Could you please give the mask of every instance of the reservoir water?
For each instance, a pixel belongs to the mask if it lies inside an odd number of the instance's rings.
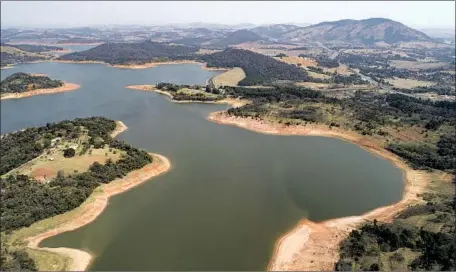
[[[97,256],[89,269],[94,270],[263,270],[267,266],[277,239],[292,228],[302,218],[318,221],[334,218],[361,214],[377,207],[394,203],[401,198],[403,191],[402,173],[389,162],[367,152],[355,145],[341,140],[320,137],[284,136],[265,135],[230,126],[218,125],[205,119],[210,112],[228,108],[223,105],[172,103],[159,94],[125,89],[128,84],[154,84],[159,81],[190,84],[202,84],[217,72],[203,70],[196,64],[166,65],[140,70],[119,69],[96,64],[36,63],[19,65],[14,68],[1,71],[1,79],[15,72],[44,73],[51,77],[82,85],[77,91],[12,100],[2,100],[1,105],[1,132],[4,133],[66,119],[99,115],[124,122],[129,129],[117,137],[139,148],[167,156],[173,165],[171,171],[127,192],[111,198],[109,206],[94,222],[77,230],[59,235],[43,241],[42,246],[80,248]]]

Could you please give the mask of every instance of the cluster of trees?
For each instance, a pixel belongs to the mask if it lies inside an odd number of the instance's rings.
[[[391,223],[379,223],[375,221],[364,225],[358,230],[354,230],[340,245],[340,259],[335,266],[335,270],[342,271],[362,270],[366,271],[391,270],[401,269],[405,266],[412,270],[438,271],[436,270],[451,271],[456,269],[456,236],[454,222],[455,218],[456,198],[449,198],[445,195],[433,196],[428,199],[427,203],[413,206],[406,209]],[[401,249],[409,249],[421,254],[404,256]],[[418,224],[428,226],[423,228],[415,224],[415,216],[422,216],[424,221]],[[394,268],[394,263],[403,264]],[[390,260],[382,263],[382,259]],[[409,256],[416,256],[412,260]],[[391,257],[381,257],[387,255]]]
[[[223,99],[223,95],[218,95],[220,92],[218,88],[207,86],[205,87],[197,85],[180,85],[169,83],[165,83],[161,82],[156,84],[157,89],[169,92],[173,96],[173,100],[180,101],[195,101],[204,102],[215,101]],[[211,95],[207,95],[204,93],[195,93],[177,92],[184,88],[196,90],[203,90],[209,94],[218,94],[215,96]]]
[[[200,49],[196,47],[176,45],[170,45],[148,41],[136,43],[105,43],[85,51],[71,53],[64,55],[59,58],[60,60],[81,61],[100,61],[113,64],[143,63],[153,61],[196,59],[196,52]]]
[[[306,72],[302,69],[293,65],[287,64],[270,57],[250,51],[246,50],[229,48],[221,52],[217,52],[209,55],[205,55],[201,56],[202,61],[206,62],[208,67],[239,67],[243,69],[246,74],[245,78],[239,82],[239,85],[267,85],[279,80],[304,81],[308,80],[309,78]]]
[[[329,68],[335,68],[339,66],[339,62],[336,60],[331,59],[326,55],[317,55],[315,58],[318,64],[318,66]]]
[[[31,259],[23,246],[13,246],[15,247],[10,246],[9,236],[2,232],[0,239],[0,271],[38,271],[32,258]]]
[[[52,51],[65,50],[61,47],[51,46],[44,45],[40,45],[22,44],[13,45],[5,44],[8,46],[17,48],[24,51],[36,53],[47,52]]]
[[[390,143],[386,148],[392,152],[409,161],[415,168],[424,169],[432,168],[442,170],[453,170],[456,164],[456,136],[450,134],[448,135],[442,135],[435,146],[429,144],[400,142],[398,143]]]
[[[366,84],[367,82],[361,78],[361,76],[357,74],[351,74],[346,76],[344,75],[339,74],[335,74],[329,82],[339,84],[349,85],[351,84],[355,85],[360,84]]]
[[[57,177],[47,184],[41,184],[24,175],[9,175],[1,180],[2,185],[1,196],[2,205],[1,210],[1,231],[8,231],[26,227],[40,220],[60,214],[78,207],[92,192],[99,184],[108,183],[113,180],[124,176],[131,171],[140,168],[153,161],[147,152],[139,150],[123,142],[110,138],[109,133],[115,129],[115,121],[99,117],[95,117],[68,121],[64,121],[59,123],[14,133],[9,135],[20,134],[13,138],[17,140],[13,148],[12,138],[8,140],[9,146],[1,155],[6,157],[10,155],[13,157],[17,156],[16,151],[21,148],[22,144],[28,140],[36,140],[36,136],[31,138],[30,134],[55,135],[54,133],[72,126],[76,127],[82,124],[90,124],[85,128],[89,129],[90,137],[104,137],[111,148],[122,150],[126,153],[115,163],[108,159],[105,165],[96,162],[91,165],[87,172],[64,176],[62,172],[58,173]],[[96,125],[96,130],[91,131],[91,125]],[[1,143],[3,147],[4,136]],[[110,124],[114,123],[114,127]]]
[[[233,96],[237,98],[244,98],[248,99],[253,100],[260,103],[265,103],[285,101],[292,100],[298,100],[305,101],[309,99],[313,101],[327,98],[319,91],[313,90],[312,89],[293,86],[276,86],[268,88],[259,88],[237,87],[225,87],[225,94]]]
[[[45,76],[33,76],[26,73],[19,72],[11,75],[4,79],[0,84],[0,93],[19,93],[33,90],[37,89],[52,88],[56,88],[64,85],[63,81],[50,79],[49,77]]]

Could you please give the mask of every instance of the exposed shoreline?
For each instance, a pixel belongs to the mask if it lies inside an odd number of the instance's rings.
[[[77,208],[52,218],[58,222],[58,217],[62,217],[67,213],[73,213],[70,219],[57,224],[56,226],[46,230],[40,234],[25,238],[28,243],[27,247],[34,250],[39,250],[51,252],[68,257],[71,261],[65,269],[69,271],[85,271],[94,259],[93,255],[85,251],[77,249],[60,247],[61,248],[54,248],[40,247],[39,244],[45,239],[66,232],[75,230],[88,224],[95,220],[104,210],[108,205],[110,197],[122,193],[131,189],[154,177],[164,173],[171,169],[171,163],[167,158],[159,154],[149,153],[153,158],[153,162],[140,169],[135,170],[129,173],[124,177],[99,186],[95,190],[87,200]],[[117,121],[117,127],[110,135],[114,137],[127,129],[123,122]]]
[[[208,116],[208,120],[221,124],[232,125],[260,133],[268,134],[283,135],[321,136],[341,139],[355,144],[369,152],[388,160],[403,171],[404,181],[404,192],[401,200],[391,205],[380,207],[359,216],[352,216],[333,219],[321,222],[315,222],[305,219],[301,220],[293,229],[281,237],[276,243],[273,255],[268,266],[268,271],[293,270],[334,270],[334,264],[339,258],[339,243],[354,229],[368,220],[376,220],[384,222],[390,222],[396,214],[411,205],[423,201],[416,195],[424,191],[429,179],[428,174],[424,171],[413,170],[396,155],[388,151],[374,141],[356,134],[341,130],[332,129],[322,126],[288,126],[245,118],[228,116],[225,112],[213,112]]]
[[[129,128],[121,121],[116,121],[116,127],[114,131],[109,135],[113,138],[114,138],[121,133],[127,130]]]
[[[172,95],[168,92],[157,89],[156,89],[154,85],[130,85],[125,87],[129,89],[144,91],[149,92],[154,92],[167,96],[171,102],[178,103],[190,103],[211,104],[228,104],[232,106],[233,107],[239,107],[249,103],[249,102],[250,101],[246,100],[231,98],[225,98],[220,100],[214,101],[209,101],[187,100],[174,100]]]
[[[80,85],[77,84],[64,82],[64,85],[60,87],[55,88],[41,89],[34,90],[20,93],[9,93],[5,94],[0,97],[0,100],[13,99],[17,99],[34,96],[38,95],[42,95],[58,93],[63,92],[72,91],[80,88]],[[42,76],[44,75],[39,75]]]

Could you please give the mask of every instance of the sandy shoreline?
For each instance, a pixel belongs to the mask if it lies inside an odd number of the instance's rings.
[[[51,229],[34,236],[25,239],[28,243],[28,247],[35,250],[42,250],[57,253],[69,257],[71,262],[65,270],[72,271],[85,271],[92,262],[94,257],[89,253],[82,250],[62,247],[58,248],[50,248],[40,247],[39,244],[45,239],[59,234],[77,229],[90,223],[96,219],[103,211],[107,207],[110,197],[124,192],[131,189],[152,178],[168,171],[171,169],[171,162],[165,157],[157,154],[149,153],[153,158],[153,162],[140,169],[131,172],[121,179],[117,179],[107,184],[100,185],[82,205],[74,210],[68,212],[74,212],[70,220],[67,220]],[[117,127],[111,135],[114,137],[128,128],[121,121],[117,121]],[[56,217],[63,216],[64,214],[55,216]]]
[[[239,107],[244,105],[250,102],[251,101],[246,100],[231,98],[226,98],[221,100],[213,101],[206,101],[184,100],[174,100],[172,95],[168,92],[157,89],[156,89],[154,85],[130,85],[125,87],[129,89],[144,91],[149,92],[154,92],[167,96],[171,102],[178,103],[190,103],[211,104],[228,104],[235,108],[235,107]]]
[[[113,138],[114,138],[121,133],[127,130],[129,128],[121,121],[116,121],[116,127],[114,131],[112,132],[110,136]]]
[[[77,89],[80,88],[80,85],[72,83],[69,83],[65,82],[63,86],[55,88],[43,89],[39,89],[21,93],[11,93],[3,95],[0,99],[2,100],[9,99],[16,99],[28,97],[38,95],[42,95],[58,93],[63,92],[72,91]]]
[[[413,170],[396,155],[386,150],[377,143],[354,133],[340,131],[322,126],[289,126],[251,119],[229,116],[221,111],[209,114],[208,119],[219,124],[231,125],[261,133],[281,135],[321,136],[337,138],[351,142],[358,145],[367,151],[388,160],[403,171],[405,188],[402,200],[394,204],[378,208],[359,216],[355,216],[333,219],[318,223],[305,219],[298,223],[292,230],[281,237],[276,243],[273,255],[267,269],[271,271],[290,270],[334,270],[334,264],[339,258],[339,243],[355,228],[368,220],[375,220],[386,222],[391,221],[396,214],[410,205],[421,201],[417,194],[423,192],[429,178],[425,171]]]

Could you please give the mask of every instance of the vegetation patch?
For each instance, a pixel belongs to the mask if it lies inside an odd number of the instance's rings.
[[[202,55],[201,59],[206,62],[208,67],[224,67],[231,68],[238,67],[242,68],[246,75],[244,79],[239,82],[239,85],[255,85],[270,84],[276,81],[282,80],[301,81],[305,81],[309,78],[306,72],[302,69],[293,65],[287,64],[277,60],[271,57],[256,53],[246,50],[229,48],[223,51],[207,55]]]
[[[0,90],[1,93],[21,93],[35,90],[40,89],[44,89],[57,88],[63,86],[65,82],[58,80],[53,80],[46,76],[35,76],[25,73],[19,72],[11,75],[5,78],[0,84],[1,85]]]

